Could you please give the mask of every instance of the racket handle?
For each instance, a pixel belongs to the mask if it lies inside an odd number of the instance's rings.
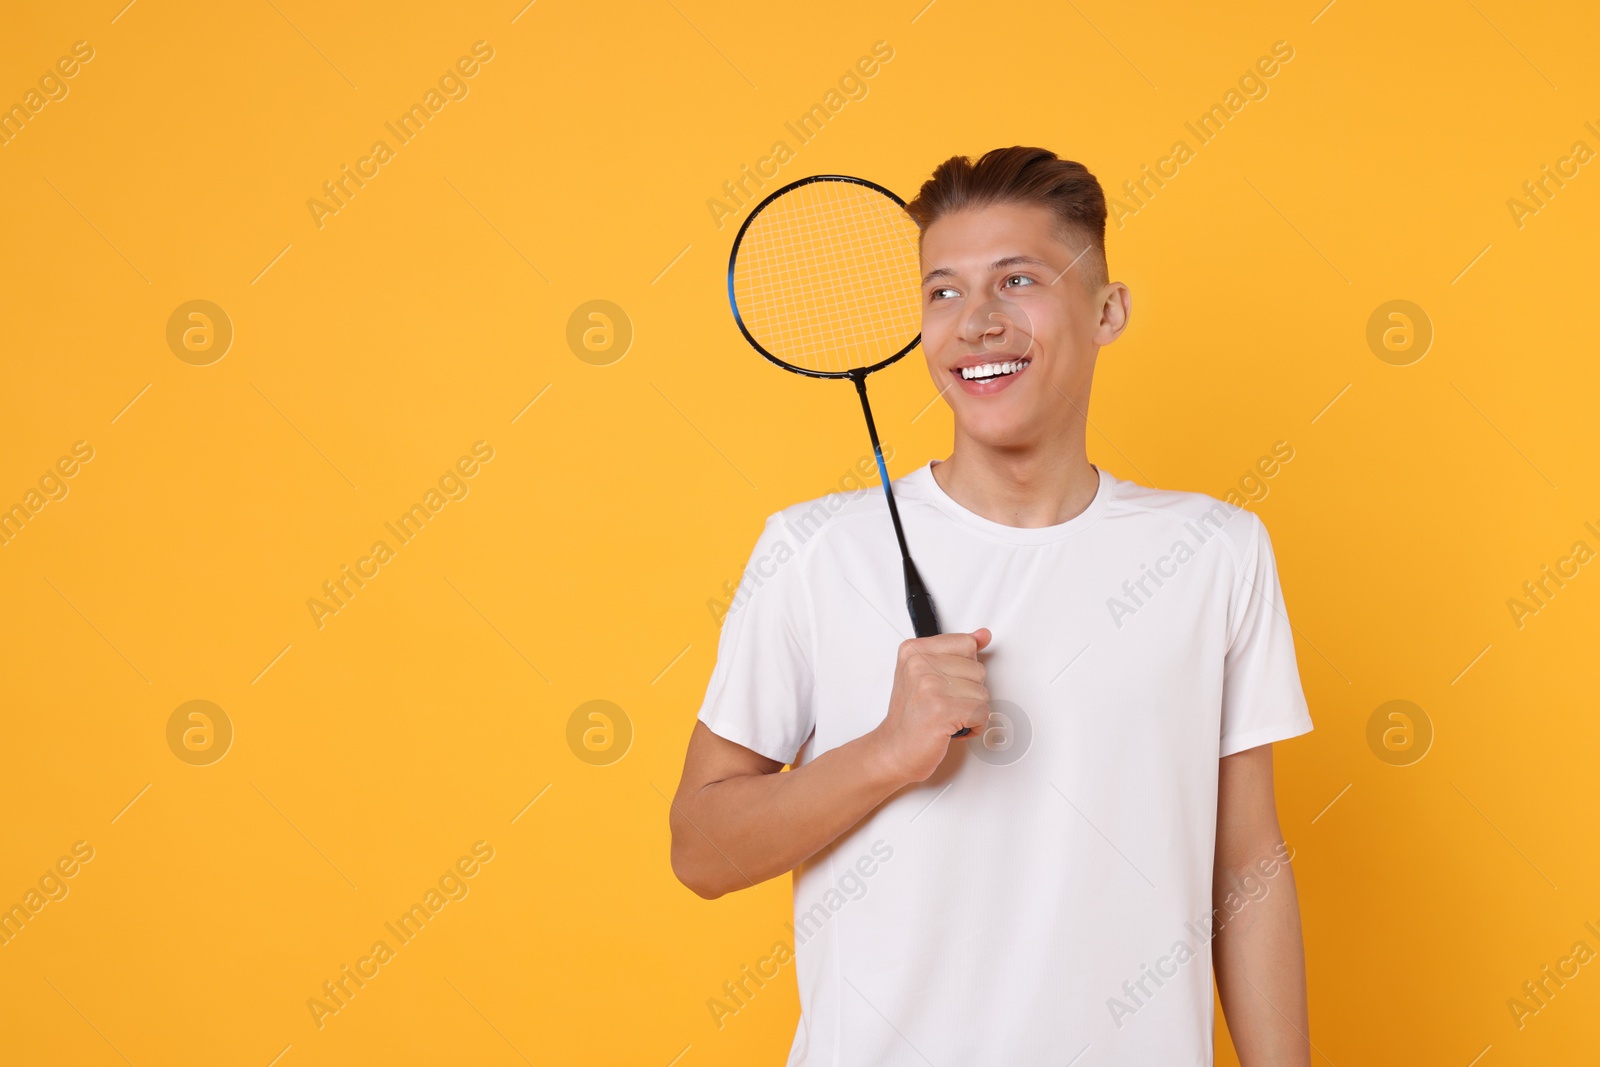
[[[916,637],[934,636],[942,632],[931,598],[913,561],[909,558],[903,560],[907,604]]]
[[[921,637],[933,636],[942,632],[932,600],[912,560],[908,557],[903,560],[907,603],[916,636]],[[953,739],[963,737],[971,733],[971,728],[964,728],[951,735]]]

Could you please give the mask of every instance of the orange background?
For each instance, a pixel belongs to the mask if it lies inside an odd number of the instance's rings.
[[[1507,204],[1600,126],[1592,47],[1600,20],[1586,4],[1227,5],[821,3],[780,11],[717,1],[341,6],[278,0],[221,5],[111,1],[9,7],[0,39],[0,105],[20,102],[79,40],[94,52],[0,149],[6,237],[0,282],[0,507],[55,492],[0,549],[5,708],[0,906],[21,903],[77,841],[94,851],[0,950],[0,1060],[94,1064],[781,1063],[798,1015],[791,968],[719,1030],[705,1003],[785,932],[786,879],[707,904],[674,882],[665,814],[719,635],[712,611],[772,510],[827,491],[867,450],[852,390],[781,374],[746,348],[727,314],[722,275],[733,230],[706,202],[785,137],[794,152],[779,174],[860,173],[909,195],[945,155],[1039,143],[1087,163],[1113,194],[1187,138],[1194,158],[1108,236],[1111,272],[1133,288],[1132,327],[1100,360],[1089,455],[1123,479],[1223,496],[1282,440],[1295,450],[1253,505],[1272,531],[1316,732],[1278,747],[1280,811],[1300,879],[1317,1063],[1576,1064],[1594,1059],[1600,984],[1587,967],[1519,1029],[1506,1002],[1600,923],[1593,648],[1600,589],[1588,563],[1519,628],[1506,602],[1600,527],[1590,329],[1600,178],[1583,165],[1533,214]],[[874,379],[875,409],[897,476],[949,450],[949,413],[915,356]],[[430,922],[319,1028],[307,1006],[480,841],[493,852]],[[338,612],[316,622],[306,603],[360,558],[480,440],[494,452]],[[494,54],[332,215],[307,206],[481,40]],[[1421,707],[1434,737],[1421,761],[1391,766],[1366,740],[1373,710],[1399,698]],[[880,40],[894,52],[808,144],[784,130]],[[1185,130],[1280,40],[1294,54],[1206,145]],[[1417,304],[1435,334],[1423,358],[1368,347],[1368,318],[1391,299]],[[212,301],[233,326],[229,350],[174,354],[167,321],[189,300]],[[219,707],[234,736],[220,761],[203,734],[168,743],[174,710],[196,699]],[[595,699],[616,705],[608,764],[568,737],[574,710]],[[568,346],[568,319],[593,299],[621,308],[610,350]],[[58,484],[46,473],[81,440],[94,454]]]

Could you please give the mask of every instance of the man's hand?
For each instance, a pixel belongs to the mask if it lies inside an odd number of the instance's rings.
[[[790,871],[860,823],[885,800],[909,784],[926,780],[946,757],[952,734],[964,727],[983,728],[989,716],[989,695],[977,653],[990,643],[990,631],[981,629],[969,634],[947,634],[905,641],[900,647],[888,714],[878,727],[785,772],[778,761],[714,734],[703,722],[696,722],[677,795],[671,804],[672,866],[682,882],[703,897],[714,898]]]
[[[971,633],[953,633],[906,640],[900,644],[887,717],[875,730],[883,757],[896,775],[906,783],[921,782],[930,777],[944,759],[954,734],[964,728],[980,729],[986,725],[990,711],[990,695],[985,683],[986,669],[976,655],[991,642],[991,631],[983,627]]]

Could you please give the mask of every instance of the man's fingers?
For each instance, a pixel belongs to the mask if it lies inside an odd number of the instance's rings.
[[[989,643],[988,629],[980,629],[977,633],[985,636],[980,638],[971,633],[953,633],[933,635],[928,637],[907,639],[900,644],[900,656],[902,660],[918,655],[957,655],[973,659],[979,650]]]
[[[980,682],[970,679],[956,679],[952,678],[943,688],[939,694],[940,699],[946,707],[960,708],[962,714],[966,714],[969,707],[975,704],[987,704],[990,698],[987,688]]]
[[[986,693],[984,699],[975,703],[971,712],[963,723],[963,725],[970,728],[976,733],[981,733],[988,724],[991,711],[989,700]]]
[[[912,664],[913,671],[923,668],[919,673],[935,674],[945,679],[952,680],[959,679],[981,683],[986,680],[987,667],[975,659],[946,654],[929,656],[923,661]]]

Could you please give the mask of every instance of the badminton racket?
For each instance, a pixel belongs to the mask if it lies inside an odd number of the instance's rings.
[[[942,632],[934,604],[909,552],[867,395],[866,376],[894,364],[920,342],[921,294],[917,225],[904,210],[905,202],[884,186],[858,177],[819,174],[795,181],[770,194],[746,217],[733,242],[728,269],[728,295],[735,322],[754,350],[783,369],[813,378],[850,379],[856,386],[903,565],[906,604],[916,637],[928,637]],[[955,738],[972,732],[964,727]]]

